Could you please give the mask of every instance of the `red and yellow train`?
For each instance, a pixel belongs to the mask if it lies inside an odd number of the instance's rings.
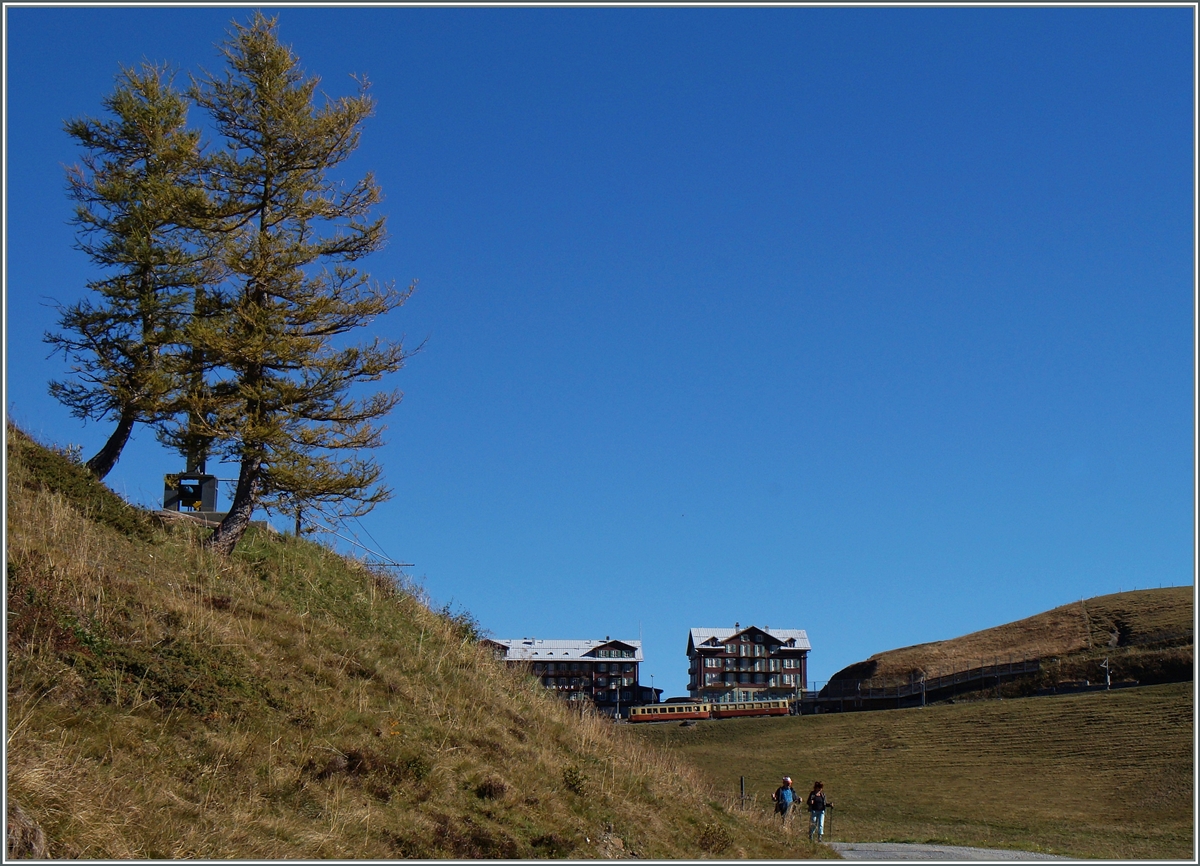
[[[790,711],[789,700],[761,700],[753,701],[720,703],[696,702],[679,702],[648,705],[630,708],[629,715],[629,722],[664,722],[731,718],[735,717],[789,715]]]

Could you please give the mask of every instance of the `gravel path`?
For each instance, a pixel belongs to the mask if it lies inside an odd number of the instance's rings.
[[[871,843],[827,842],[828,846],[835,849],[844,859],[882,861],[895,860],[959,861],[1065,860],[1072,858],[1035,852],[1001,849],[987,849],[948,845],[905,843]]]

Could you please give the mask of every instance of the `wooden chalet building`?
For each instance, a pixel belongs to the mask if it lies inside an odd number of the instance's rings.
[[[691,628],[686,652],[689,659],[689,697],[713,703],[782,699],[797,700],[804,694],[807,674],[807,656],[811,648],[805,630],[748,626],[744,628],[736,623],[734,628]]]
[[[545,640],[533,638],[515,639],[484,639],[481,643],[491,648],[496,656],[512,666],[520,666],[539,679],[544,687],[551,689],[568,700],[591,700],[601,711],[611,715],[627,716],[629,706],[657,702],[661,691],[639,684],[639,669],[643,659],[641,641],[612,640],[607,637],[603,640]]]

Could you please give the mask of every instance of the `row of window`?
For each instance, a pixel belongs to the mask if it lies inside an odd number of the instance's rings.
[[[705,673],[704,678],[704,686],[743,684],[766,684],[776,687],[780,686],[793,687],[798,683],[798,675],[790,674],[779,675],[775,674],[769,675],[762,673],[748,673],[744,672],[739,674],[729,673]]]
[[[533,669],[535,673],[577,672],[590,673],[593,668],[593,664],[576,662],[568,663],[538,663],[534,664]],[[632,663],[599,663],[594,666],[596,671],[602,673],[615,672],[633,672],[636,666]]]
[[[596,686],[603,687],[611,683],[613,685],[632,685],[634,681],[632,677],[610,677],[600,676],[596,678]]]
[[[741,644],[731,643],[724,646],[724,650],[730,655],[741,657],[761,657],[778,654],[781,649],[781,645],[775,644],[768,646],[764,646],[760,644]]]
[[[750,658],[744,658],[716,657],[711,656],[703,658],[703,667],[711,669],[749,669],[750,664],[754,665],[754,670],[768,669],[773,670],[799,668],[801,659],[795,658],[771,659],[757,660],[752,662]],[[766,669],[761,666],[765,664],[769,665]]]
[[[545,677],[542,684],[547,688],[578,688],[591,686],[587,680],[579,677]],[[602,677],[597,680],[597,686],[603,688],[613,686],[632,686],[635,680],[631,677]]]
[[[596,702],[610,702],[614,703],[618,701],[618,693],[615,689],[611,691],[597,692],[595,696]],[[632,691],[625,690],[620,692],[619,700],[627,703],[632,700]]]
[[[737,702],[778,699],[791,700],[795,695],[783,694],[774,694],[757,690],[750,690],[737,689],[727,692],[706,692],[701,699],[705,702],[717,704],[724,704]]]
[[[635,658],[635,653],[631,650],[609,649],[602,649],[595,652],[598,657],[609,658]]]

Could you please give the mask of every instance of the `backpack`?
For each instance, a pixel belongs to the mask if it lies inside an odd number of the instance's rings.
[[[811,811],[823,811],[826,807],[826,801],[823,793],[814,793],[809,796],[807,805]]]

